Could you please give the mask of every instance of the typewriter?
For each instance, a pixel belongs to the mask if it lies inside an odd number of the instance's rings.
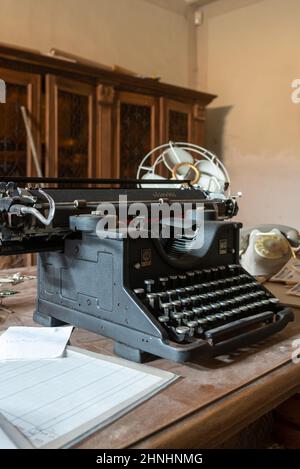
[[[137,187],[139,181],[30,178],[1,179],[0,186],[0,255],[38,252],[38,288],[34,320],[45,326],[74,325],[113,339],[115,343],[115,354],[137,362],[143,362],[154,356],[181,362],[220,355],[262,340],[285,327],[293,318],[293,312],[281,303],[239,265],[239,231],[242,225],[231,219],[237,213],[237,204],[233,198],[211,199],[202,191],[183,183],[181,188],[154,189]],[[168,218],[171,236],[165,239],[163,228],[167,220],[160,216],[156,221],[160,235],[151,238],[141,219],[139,210],[134,216],[127,213],[122,223],[120,197],[126,197],[130,206],[160,207],[176,203],[180,206],[190,204],[189,216],[194,229],[193,235],[179,237],[174,235],[175,217]],[[102,226],[106,205],[115,207],[115,212],[107,219],[116,223],[114,228]],[[128,236],[128,228],[133,222],[142,227],[139,237]],[[196,212],[201,203],[203,230],[198,230]],[[199,235],[204,239],[195,244]]]

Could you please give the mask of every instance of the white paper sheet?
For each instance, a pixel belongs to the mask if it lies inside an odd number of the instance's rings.
[[[50,448],[67,447],[123,414],[177,378],[174,374],[147,366],[133,363],[114,357],[109,357],[68,347],[66,357],[54,360],[32,361],[6,361],[0,362],[0,412],[27,437],[36,448]]]
[[[17,447],[14,443],[4,431],[0,428],[0,449],[17,449]]]
[[[0,449],[33,449],[34,447],[21,431],[8,420],[5,417],[1,412],[0,414]]]
[[[63,355],[66,345],[70,337],[73,328],[72,326],[54,327],[27,327],[17,326],[8,328],[0,337],[0,360],[29,360],[52,359],[60,357]]]

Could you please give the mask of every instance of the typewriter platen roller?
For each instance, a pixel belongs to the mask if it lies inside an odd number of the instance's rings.
[[[38,286],[37,307],[34,317],[39,323],[50,326],[72,324],[114,339],[116,353],[135,361],[144,361],[149,354],[181,362],[196,359],[202,356],[211,357],[257,342],[282,329],[293,319],[292,311],[280,304],[276,298],[238,265],[240,223],[225,220],[235,213],[234,200],[207,200],[204,194],[190,188],[169,190],[169,202],[202,201],[205,207],[204,241],[201,247],[189,251],[188,240],[141,237],[134,239],[124,235],[122,230],[106,233],[106,237],[100,238],[96,228],[102,215],[93,209],[101,200],[117,200],[117,195],[126,193],[129,201],[138,200],[147,204],[158,202],[158,191],[147,189],[43,189],[43,197],[35,190],[27,192],[13,192],[11,185],[9,193],[3,191],[0,199],[2,223],[2,254],[38,251]],[[49,208],[43,199],[45,193],[55,203],[56,211],[51,223],[43,225],[47,214],[41,222],[32,222],[32,210],[21,210],[20,205],[26,205],[41,211],[41,207]]]

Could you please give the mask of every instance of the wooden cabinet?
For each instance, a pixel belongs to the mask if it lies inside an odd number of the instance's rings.
[[[29,118],[31,129],[44,175],[63,177],[111,177],[134,178],[139,163],[146,153],[156,146],[169,141],[186,141],[203,145],[204,135],[205,107],[216,97],[209,94],[162,83],[156,80],[141,78],[112,71],[84,63],[74,63],[32,52],[0,45],[0,76],[7,84],[7,104],[0,104],[0,175],[9,176],[36,175],[32,160],[20,107],[25,106]]]

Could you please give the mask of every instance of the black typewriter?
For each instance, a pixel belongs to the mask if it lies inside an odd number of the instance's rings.
[[[34,319],[43,325],[52,326],[71,324],[114,339],[116,354],[140,362],[154,355],[180,362],[219,355],[260,341],[284,328],[293,318],[293,312],[282,304],[239,265],[239,230],[242,225],[230,219],[237,213],[236,200],[228,198],[211,199],[204,193],[186,184],[180,189],[143,189],[135,187],[139,181],[72,180],[16,178],[11,182],[5,180],[0,183],[0,226],[1,236],[0,255],[33,252],[38,252],[38,286],[37,303]],[[199,233],[196,225],[193,236],[163,236],[163,226],[167,221],[160,216],[156,221],[159,227],[159,237],[152,238],[144,227],[141,231],[146,236],[128,237],[128,226],[136,219],[141,219],[141,214],[131,215],[120,223],[120,196],[127,197],[129,205],[143,203],[146,207],[190,203],[192,215],[198,203],[203,204],[203,242],[193,249],[193,244]],[[110,219],[116,222],[116,228],[98,228],[105,215],[101,209],[103,202],[116,208]],[[99,183],[113,185],[110,189],[89,187]],[[51,183],[64,184],[63,188],[49,187]],[[192,224],[198,224],[192,216]]]

